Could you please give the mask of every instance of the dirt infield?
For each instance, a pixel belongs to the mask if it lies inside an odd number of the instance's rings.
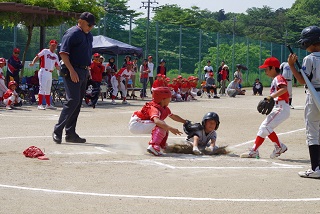
[[[262,97],[250,95],[249,90],[246,95],[233,98],[223,97],[219,99],[200,98],[196,101],[181,103],[170,103],[171,111],[194,122],[200,122],[205,112],[214,111],[219,114],[221,122],[218,132],[217,145],[229,145],[231,153],[227,155],[215,156],[200,156],[176,154],[168,154],[162,157],[155,157],[145,152],[150,135],[136,136],[128,132],[127,124],[133,111],[140,109],[145,101],[139,100],[129,100],[130,105],[111,105],[109,100],[99,101],[99,105],[94,109],[87,107],[82,108],[78,122],[77,133],[88,140],[86,144],[63,143],[59,146],[53,142],[51,136],[54,124],[57,122],[61,109],[40,111],[34,106],[24,106],[19,110],[8,111],[0,109],[1,124],[0,143],[1,170],[0,185],[0,213],[133,213],[289,213],[319,213],[320,198],[319,193],[319,180],[300,178],[296,172],[308,169],[310,165],[308,151],[305,141],[305,133],[303,115],[303,109],[305,97],[304,88],[293,88],[293,108],[290,118],[275,130],[279,135],[282,142],[288,146],[288,151],[276,159],[268,158],[273,149],[272,143],[267,139],[260,149],[260,159],[242,159],[238,156],[252,146],[260,124],[265,117],[257,112],[256,105]],[[22,155],[23,150],[32,145],[37,146],[43,150],[51,160],[47,161],[27,158]],[[180,142],[185,136],[175,136],[170,133],[168,143]],[[182,130],[182,125],[167,118],[166,122]],[[268,87],[263,91],[267,95]]]

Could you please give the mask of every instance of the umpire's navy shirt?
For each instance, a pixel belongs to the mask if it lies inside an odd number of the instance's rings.
[[[60,51],[59,53],[68,53],[69,55],[69,59],[72,65],[79,66],[89,66],[91,63],[92,51],[92,47],[93,37],[90,31],[88,34],[87,34],[83,32],[81,28],[77,26],[72,26],[74,27],[69,28],[64,34],[62,39]]]

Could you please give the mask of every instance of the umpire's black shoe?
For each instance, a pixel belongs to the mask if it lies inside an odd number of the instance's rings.
[[[52,135],[54,143],[55,141],[57,144],[61,144],[62,140],[62,138],[53,132]]]
[[[86,139],[84,138],[79,137],[76,133],[75,135],[66,135],[65,140],[67,141],[65,142],[74,143],[85,143],[86,141]]]

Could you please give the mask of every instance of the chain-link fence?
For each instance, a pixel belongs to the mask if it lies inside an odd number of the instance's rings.
[[[167,70],[172,74],[185,74],[203,76],[203,69],[206,64],[207,60],[210,60],[214,69],[217,70],[223,60],[228,66],[232,75],[235,70],[237,64],[242,64],[247,66],[248,70],[244,72],[244,80],[246,85],[251,85],[255,78],[259,78],[263,81],[269,81],[268,77],[260,73],[258,67],[268,56],[275,56],[282,62],[287,60],[289,52],[284,44],[277,44],[270,42],[261,41],[235,35],[226,35],[214,32],[207,32],[194,28],[189,28],[177,25],[162,24],[157,22],[150,23],[148,44],[146,44],[146,27],[138,27],[131,30],[126,29],[114,31],[109,30],[106,36],[139,47],[143,48],[146,56],[147,53],[154,56],[155,66],[161,59],[165,59]],[[11,56],[13,47],[19,47],[23,52],[26,46],[27,36],[27,30],[22,26],[17,26],[13,28],[4,28],[0,33],[0,57],[4,57],[8,59]],[[31,61],[39,51],[40,31],[36,26],[33,31],[32,41],[26,55],[26,60]],[[64,24],[60,26],[46,28],[46,32],[45,41],[47,42],[51,39],[56,39],[60,41],[65,30],[71,27]],[[307,52],[298,48],[293,49],[299,56],[299,62],[307,55]],[[94,36],[104,31],[102,28],[96,27],[92,32]],[[123,55],[117,59],[118,67],[122,65]]]

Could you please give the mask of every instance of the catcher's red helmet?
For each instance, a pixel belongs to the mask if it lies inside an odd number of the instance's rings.
[[[160,101],[167,98],[171,98],[171,92],[169,88],[167,87],[158,87],[154,89],[152,93],[152,97],[154,102],[158,103],[162,102]]]
[[[9,88],[13,85],[17,86],[15,85],[17,85],[15,81],[10,81],[8,84],[8,88]]]
[[[6,65],[6,59],[4,58],[0,58],[0,63],[4,63],[2,64]]]

